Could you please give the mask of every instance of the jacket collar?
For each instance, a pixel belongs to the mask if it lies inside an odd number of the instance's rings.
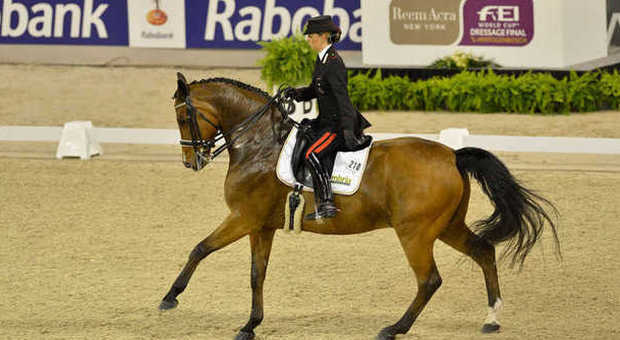
[[[319,52],[318,57],[321,62],[321,63],[325,63],[325,58],[328,53],[328,52],[332,47],[334,45],[330,44],[323,49],[323,50]]]

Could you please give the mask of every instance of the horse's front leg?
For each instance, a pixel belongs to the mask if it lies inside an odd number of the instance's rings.
[[[174,308],[178,303],[176,297],[184,291],[199,262],[213,252],[222,248],[236,241],[251,232],[251,229],[254,224],[250,223],[237,214],[230,214],[221,225],[191,251],[188,261],[168,292],[163,299],[159,307],[162,311]]]
[[[249,320],[236,336],[236,340],[246,340],[253,339],[255,335],[253,330],[263,321],[263,283],[266,275],[266,271],[271,250],[275,229],[264,229],[250,234],[250,240],[252,257],[251,270],[252,304],[252,308]]]

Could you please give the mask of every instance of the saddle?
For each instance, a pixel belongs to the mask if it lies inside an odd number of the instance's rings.
[[[356,191],[365,167],[368,154],[372,141],[370,137],[368,142],[357,150],[353,150],[339,151],[331,155],[322,158],[321,163],[330,177],[335,194],[340,194],[351,195]],[[306,188],[312,188],[312,178],[309,170],[306,166],[304,156],[313,139],[310,120],[304,119],[300,124],[295,135],[289,137],[295,137],[294,146],[292,150],[287,147],[284,148],[279,161],[278,168],[278,177],[286,184],[293,186],[294,182],[301,184]],[[290,167],[291,174],[290,177],[284,174],[283,168]],[[338,164],[339,171],[334,172],[335,165]],[[289,164],[282,164],[284,161],[289,161]],[[286,158],[287,153],[290,160]]]
[[[332,188],[335,195],[353,195],[359,187],[366,167],[366,163],[372,146],[372,139],[370,138],[368,146],[360,150],[352,152],[344,151],[337,151],[335,157],[324,157],[329,159],[320,162],[331,175]],[[276,175],[281,182],[292,188],[303,183],[303,190],[308,191],[312,191],[312,182],[310,173],[306,169],[304,157],[305,152],[310,145],[311,138],[300,137],[305,134],[299,133],[298,128],[293,128],[286,139],[276,166]]]

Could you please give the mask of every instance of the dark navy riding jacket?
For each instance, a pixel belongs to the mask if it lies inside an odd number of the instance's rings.
[[[361,135],[362,130],[370,126],[370,124],[353,106],[348,94],[348,81],[346,68],[342,59],[332,45],[327,52],[321,61],[317,55],[315,67],[311,84],[307,87],[297,88],[296,93],[295,100],[300,101],[306,101],[317,97],[319,114],[316,120],[316,126],[320,129],[328,128],[333,131],[339,134],[344,130],[352,130],[356,136]]]

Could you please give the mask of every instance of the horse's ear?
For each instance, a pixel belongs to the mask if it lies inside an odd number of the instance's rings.
[[[189,87],[187,83],[187,81],[185,77],[182,73],[178,72],[177,73],[177,83],[178,85],[176,93],[176,97],[182,99],[184,99],[189,93]]]

